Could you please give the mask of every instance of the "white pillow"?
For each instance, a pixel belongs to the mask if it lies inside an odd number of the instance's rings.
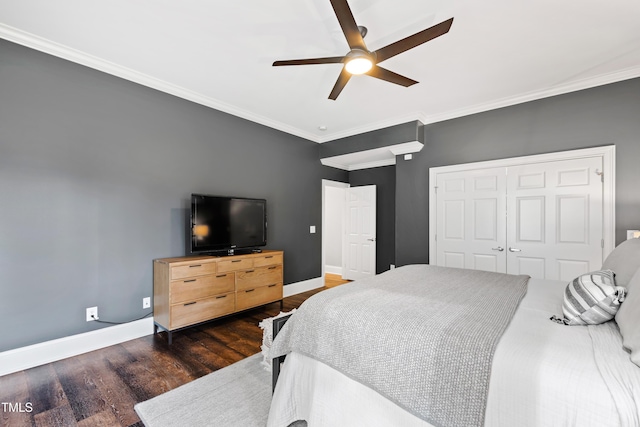
[[[619,327],[623,340],[623,346],[631,352],[631,361],[640,367],[640,269],[638,269],[630,281],[627,286],[627,296],[616,315],[615,319]]]
[[[568,284],[565,290],[563,305],[564,324],[573,325],[601,324],[612,319],[616,315],[621,303],[625,299],[626,289],[617,285],[612,270],[601,270],[581,275]]]
[[[605,260],[602,266],[602,270],[611,270],[615,273],[616,283],[620,286],[626,286],[629,282],[634,274],[640,267],[640,239],[634,238],[623,242],[614,249]]]

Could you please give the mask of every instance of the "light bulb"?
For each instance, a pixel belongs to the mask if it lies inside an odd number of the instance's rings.
[[[365,73],[371,69],[373,64],[369,58],[363,57],[356,57],[347,62],[345,67],[348,72],[356,75]]]

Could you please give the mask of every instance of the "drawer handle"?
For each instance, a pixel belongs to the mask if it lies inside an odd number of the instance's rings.
[[[240,260],[233,260],[230,262],[235,263],[240,262],[243,260],[238,259]]]
[[[228,275],[226,274],[221,274],[223,275],[218,275],[215,277],[220,278],[225,277]]]
[[[252,273],[256,270],[246,270],[248,271],[244,271],[247,273]]]
[[[196,304],[195,300],[194,302],[185,303],[184,306],[187,306]]]
[[[198,279],[192,279],[190,280],[185,280],[184,283],[194,282]]]
[[[195,268],[203,266],[200,264],[198,265],[190,265],[189,268]]]
[[[269,288],[277,286],[277,284],[271,284],[273,285],[268,285]]]
[[[223,295],[221,296],[216,296],[216,299],[220,299],[228,297],[226,296],[228,295]]]
[[[278,268],[276,267],[278,266],[276,266],[269,267],[270,270]]]
[[[265,258],[270,259],[268,258],[273,258],[273,256],[265,256]]]
[[[247,293],[255,291],[255,289],[250,289],[252,290],[246,290],[245,292]]]

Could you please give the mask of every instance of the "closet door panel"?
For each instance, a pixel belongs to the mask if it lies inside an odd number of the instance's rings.
[[[602,262],[603,217],[602,184],[597,171],[602,170],[602,157],[594,157],[541,163],[535,163],[507,168],[507,273],[526,274],[539,278],[568,281],[583,273],[599,269]]]
[[[504,255],[504,247],[506,243],[505,197],[506,181],[506,168],[491,168],[468,171],[437,174],[437,205],[436,209],[437,221],[437,265],[452,267],[475,269],[499,272],[506,272],[506,259]]]
[[[446,200],[444,203],[444,212],[443,216],[444,226],[444,231],[443,236],[446,240],[455,241],[455,240],[464,241],[465,237],[465,199],[455,199],[453,200]]]
[[[499,256],[492,254],[473,254],[473,269],[478,270],[490,271],[494,272],[498,271],[498,266],[500,263],[500,259],[505,256],[501,254],[499,258]]]
[[[541,196],[535,196],[533,197],[517,197],[514,199],[516,207],[515,216],[507,219],[508,222],[513,220],[516,234],[515,237],[516,242],[527,242],[545,244],[545,230],[546,226],[545,209],[545,198]]]
[[[565,195],[556,197],[557,213],[557,242],[563,244],[568,244],[572,243],[581,244],[588,244],[590,231],[589,222],[589,194],[585,195]]]

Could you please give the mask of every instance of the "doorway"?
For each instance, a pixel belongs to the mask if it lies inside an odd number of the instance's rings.
[[[376,186],[369,186],[351,187],[346,183],[327,180],[322,180],[322,277],[331,274],[350,280],[375,275],[376,255]]]

